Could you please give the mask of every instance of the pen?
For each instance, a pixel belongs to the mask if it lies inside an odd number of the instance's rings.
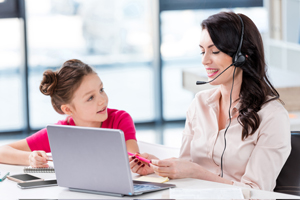
[[[128,152],[128,155],[133,156],[134,156],[140,160],[146,162],[147,163],[151,163],[151,161],[147,159],[137,156],[135,154]]]
[[[10,173],[11,172],[0,172],[0,182],[4,180]]]

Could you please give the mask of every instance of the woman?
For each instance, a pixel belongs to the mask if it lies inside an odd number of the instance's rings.
[[[135,135],[135,127],[132,119],[128,113],[124,111],[108,108],[108,98],[103,87],[103,83],[95,71],[88,65],[79,60],[73,59],[65,62],[59,70],[55,71],[48,70],[44,72],[42,81],[40,85],[40,91],[45,95],[50,95],[52,105],[56,112],[68,115],[66,119],[59,121],[55,124],[64,125],[105,128],[120,129],[124,132],[127,147],[127,151],[134,153],[139,151]],[[0,162],[9,164],[30,165],[33,167],[48,167],[46,152],[51,152],[46,127],[36,133],[22,140],[0,147]]]
[[[130,158],[131,171],[141,174],[155,173],[161,176],[166,176],[172,178],[193,178],[265,190],[273,190],[276,184],[276,179],[290,152],[290,126],[287,112],[281,103],[277,92],[267,78],[263,44],[261,36],[256,26],[246,15],[229,12],[222,12],[211,16],[202,22],[202,30],[200,42],[200,47],[202,54],[202,62],[207,71],[208,79],[212,85],[221,85],[217,88],[197,93],[187,112],[186,123],[183,135],[181,150],[179,159],[158,160],[155,156],[147,154],[140,154],[145,158],[152,159],[152,165],[141,168],[137,163],[136,158]],[[241,55],[246,60],[236,64],[235,58],[241,43]]]

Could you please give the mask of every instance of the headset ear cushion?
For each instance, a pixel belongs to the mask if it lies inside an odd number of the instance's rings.
[[[234,62],[233,60],[234,66],[239,67],[244,64],[246,59],[244,55],[241,53],[238,54],[234,56]]]

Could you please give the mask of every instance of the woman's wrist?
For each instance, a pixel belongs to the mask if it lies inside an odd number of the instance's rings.
[[[204,168],[197,164],[193,162],[190,163],[194,164],[191,166],[193,166],[191,170],[191,178],[198,179],[203,179],[203,178],[202,176],[205,170]]]
[[[192,169],[192,174],[191,178],[199,179],[203,180],[216,182],[228,184],[233,185],[233,182],[227,179],[221,177],[207,170],[201,166],[195,163],[193,163],[194,165]]]

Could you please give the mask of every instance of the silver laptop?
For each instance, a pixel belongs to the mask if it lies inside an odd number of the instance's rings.
[[[122,130],[72,126],[56,125],[48,125],[47,130],[53,159],[58,186],[66,187],[73,191],[93,193],[116,196],[122,196],[127,195],[131,196],[171,188],[176,186],[172,184],[154,183],[138,181],[133,181],[128,158],[124,136]]]

